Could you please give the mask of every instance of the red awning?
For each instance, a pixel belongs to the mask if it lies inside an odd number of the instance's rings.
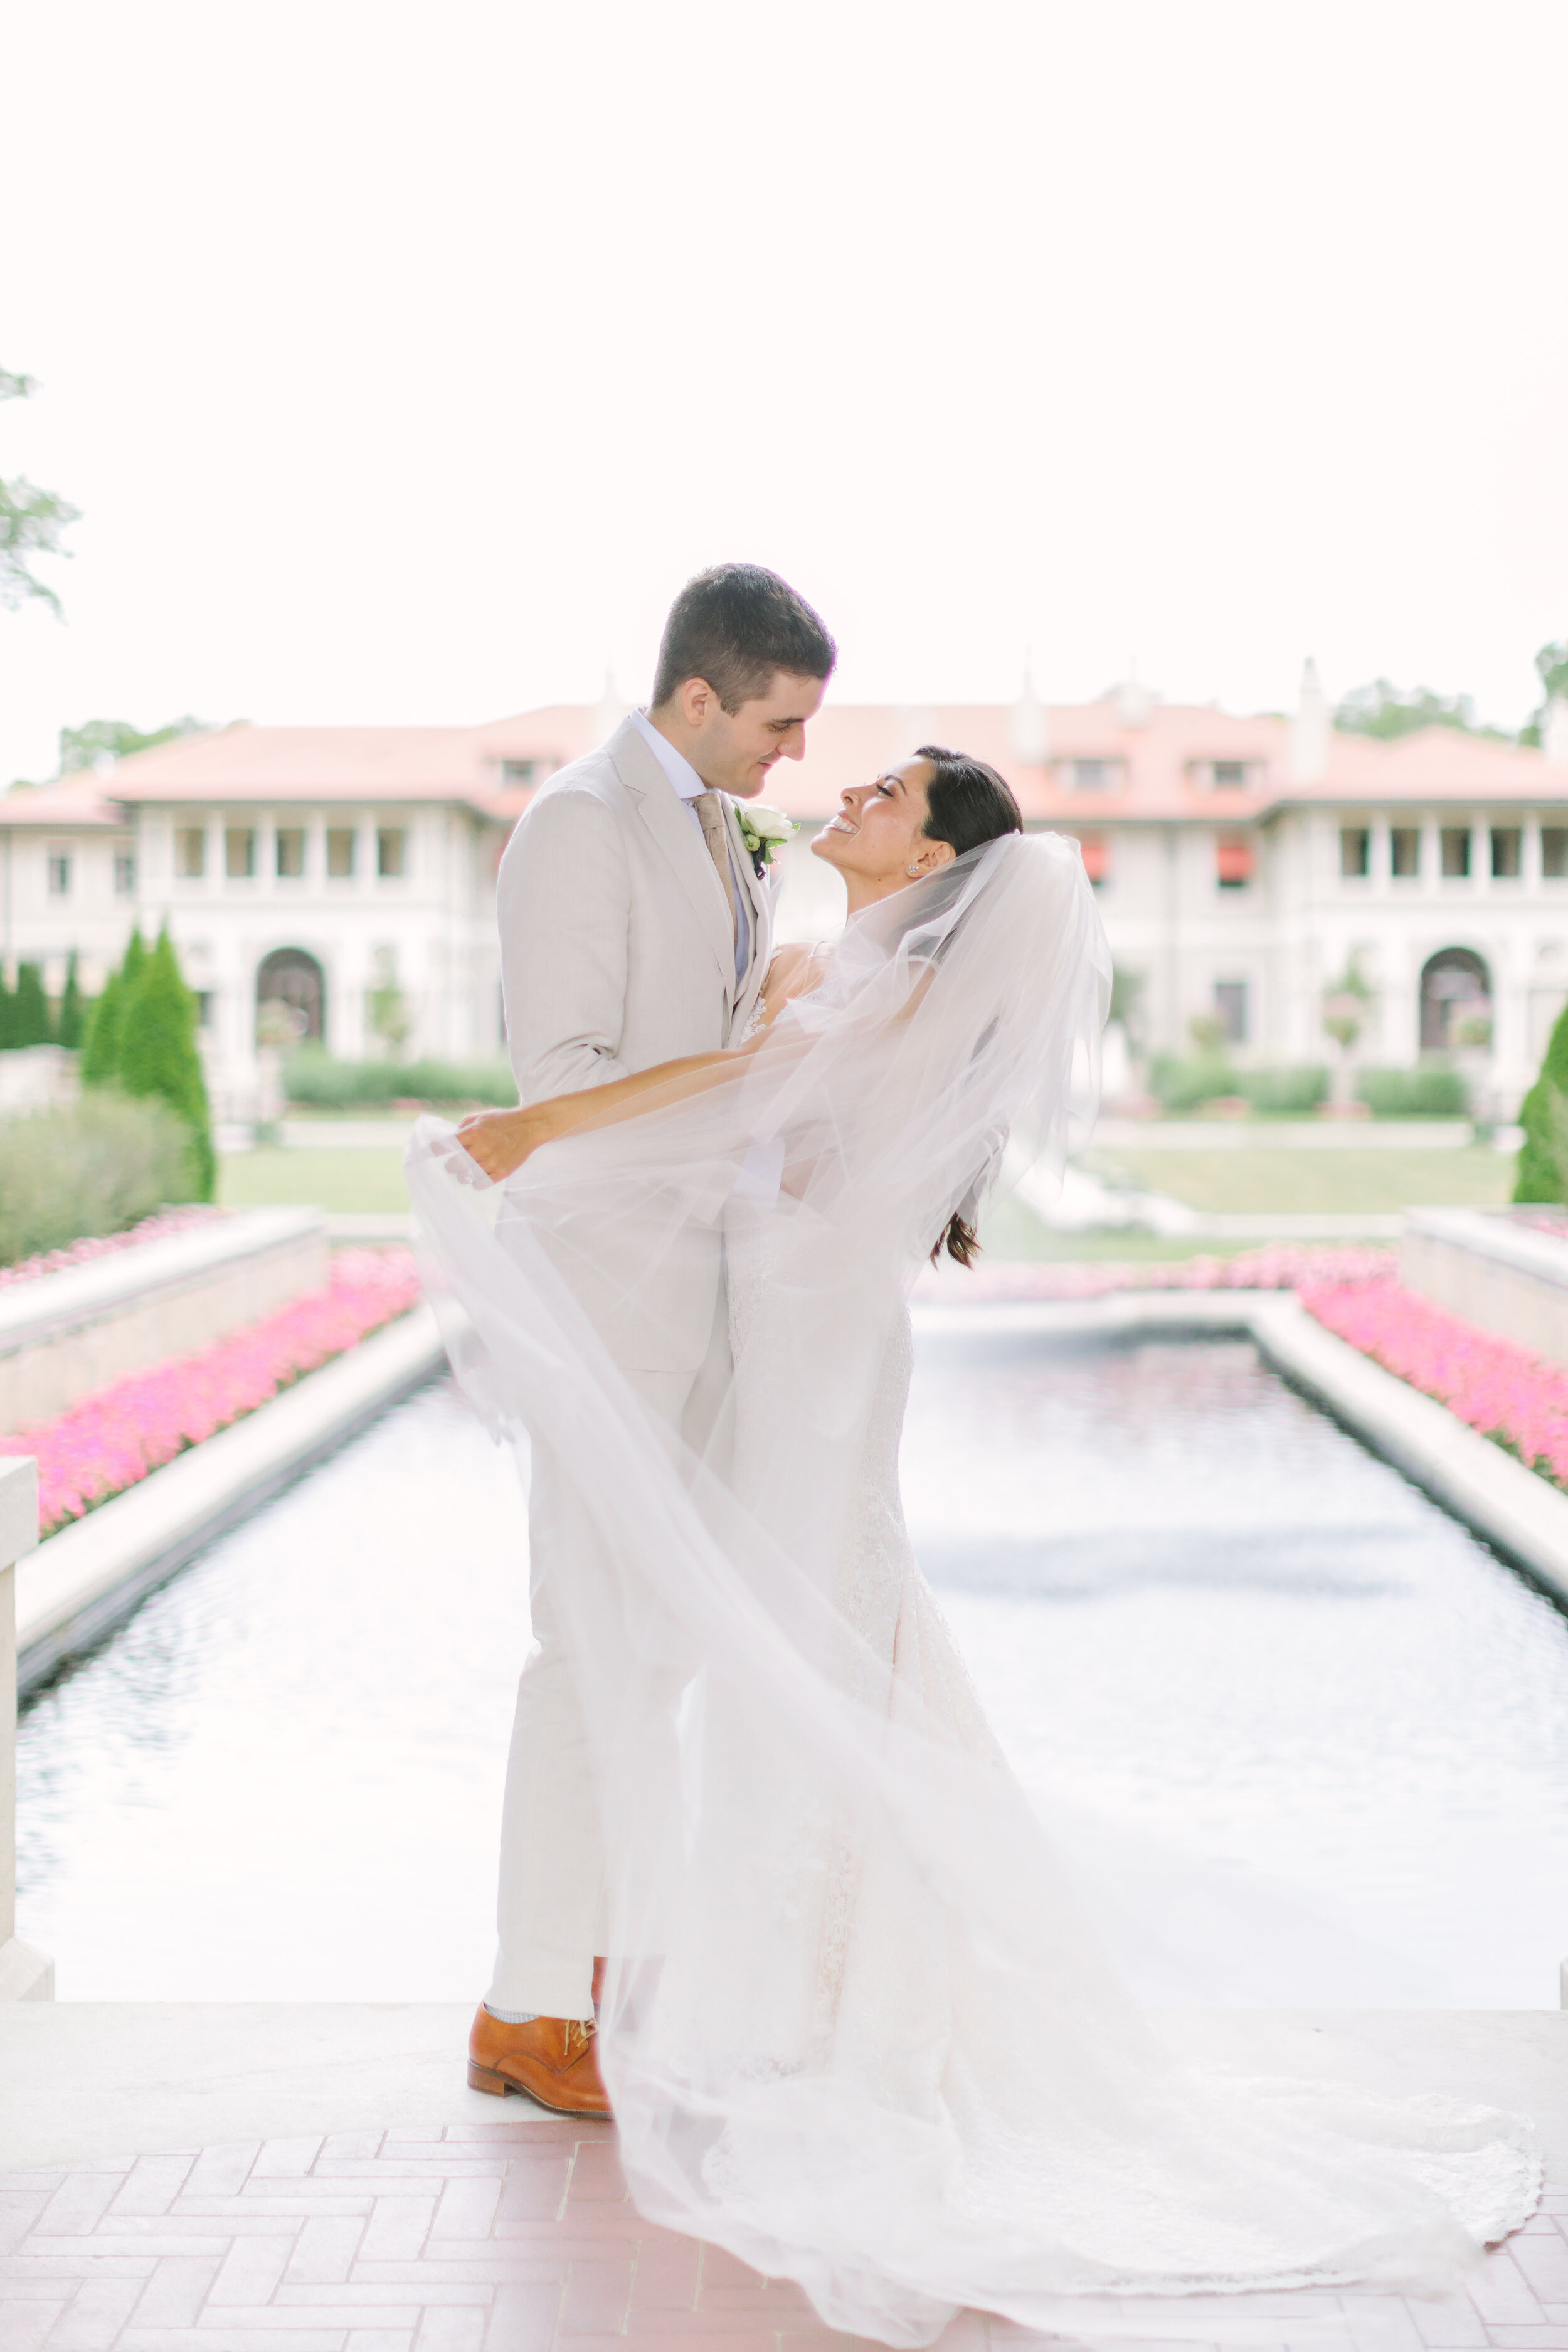
[[[1086,874],[1091,883],[1102,883],[1108,876],[1110,860],[1108,844],[1102,835],[1079,835],[1079,844]]]
[[[1253,846],[1249,838],[1221,838],[1216,845],[1216,873],[1218,881],[1235,883],[1251,880],[1255,868]]]

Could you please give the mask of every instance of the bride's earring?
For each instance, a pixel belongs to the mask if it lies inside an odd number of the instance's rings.
[[[914,877],[918,875],[919,869],[918,865],[912,864],[908,866],[907,871],[910,877]]]

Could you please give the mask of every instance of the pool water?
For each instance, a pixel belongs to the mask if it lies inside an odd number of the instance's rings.
[[[913,1535],[1009,1755],[1078,1864],[1120,1960],[1148,1999],[1295,2006],[1552,2007],[1568,1937],[1568,1622],[1467,1533],[1279,1381],[1243,1340],[1058,1350],[1025,1338],[951,1336],[922,1327],[905,1448],[906,1499]],[[100,1651],[27,1706],[19,1736],[19,1932],[55,1955],[61,1999],[466,1999],[487,1980],[502,1764],[526,1632],[524,1512],[509,1455],[492,1447],[448,1381],[415,1396],[191,1565]]]

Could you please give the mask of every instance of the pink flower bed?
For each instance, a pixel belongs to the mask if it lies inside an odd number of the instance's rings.
[[[967,1273],[948,1264],[922,1274],[914,1295],[920,1299],[960,1299],[975,1303],[998,1300],[1083,1300],[1130,1290],[1299,1289],[1307,1284],[1352,1286],[1387,1281],[1397,1268],[1395,1249],[1367,1245],[1315,1248],[1280,1244],[1220,1256],[1148,1262],[1076,1261],[984,1263]]]
[[[1301,1288],[1301,1303],[1324,1327],[1421,1391],[1446,1405],[1458,1418],[1516,1455],[1529,1467],[1561,1486],[1568,1486],[1568,1370],[1441,1308],[1392,1280],[1350,1287],[1331,1282]]]
[[[195,1204],[160,1212],[120,1233],[104,1236],[88,1237],[0,1268],[0,1287],[78,1265],[126,1248],[159,1240],[230,1214],[229,1211],[207,1205]]]
[[[168,1360],[115,1382],[54,1418],[0,1438],[0,1454],[35,1454],[38,1460],[40,1534],[50,1534],[264,1403],[283,1389],[413,1307],[421,1286],[411,1251],[359,1248],[334,1253],[330,1284],[196,1354]]]

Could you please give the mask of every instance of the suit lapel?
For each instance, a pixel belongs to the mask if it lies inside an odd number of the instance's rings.
[[[732,913],[699,827],[636,727],[628,720],[623,722],[607,747],[623,783],[633,796],[637,813],[674,870],[689,900],[700,928],[714,950],[729,1000],[734,992],[734,943]]]
[[[734,852],[746,887],[752,915],[752,958],[738,992],[734,1018],[737,1030],[743,1026],[761,988],[772,955],[773,893],[765,880],[758,877],[741,832],[736,803],[726,795],[727,818]]]

